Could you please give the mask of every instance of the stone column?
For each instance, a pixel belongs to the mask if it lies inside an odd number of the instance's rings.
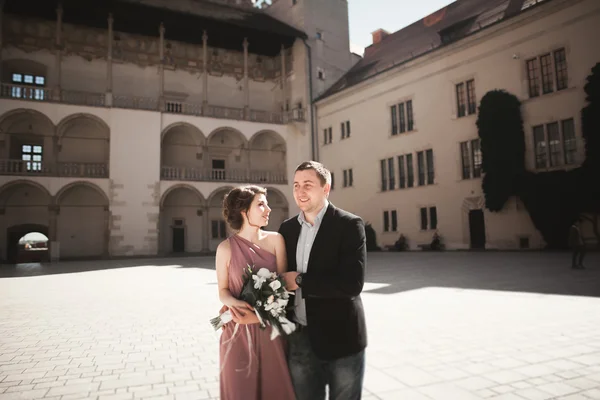
[[[56,81],[53,94],[53,98],[57,101],[60,100],[61,82],[62,77],[61,70],[62,46],[61,42],[62,30],[62,26],[63,10],[62,5],[60,2],[56,10],[57,16],[56,28],[55,37],[55,55]]]
[[[286,114],[286,106],[287,102],[286,91],[286,75],[287,77],[286,68],[286,64],[285,49],[283,45],[281,47],[281,79],[280,84],[282,96],[282,111],[285,116]]]
[[[163,23],[161,23],[159,29],[160,38],[159,41],[159,55],[160,59],[159,70],[159,109],[164,112],[165,109],[164,94],[164,61],[165,63],[164,54],[164,44],[165,28]]]
[[[208,48],[207,44],[208,36],[205,30],[202,37],[203,43],[203,109],[208,105]]]
[[[107,258],[110,256],[110,224],[111,226],[110,220],[110,216],[111,214],[110,209],[110,205],[109,207],[108,205],[104,207],[104,228],[105,226],[104,243],[103,256]]]
[[[3,23],[2,25],[3,17],[3,9],[5,1],[6,0],[0,0],[0,78],[2,75],[2,57],[3,39],[2,35],[3,29]],[[1,254],[0,256],[0,260],[2,258]]]
[[[52,259],[52,251],[57,250],[60,252],[60,246],[58,249],[53,249],[54,246],[58,244],[59,247],[60,243],[57,242],[58,236],[57,237],[58,225],[58,215],[60,209],[58,205],[49,205],[48,208],[49,217],[48,228],[49,252],[48,256],[51,261]],[[58,259],[60,259],[60,254],[58,254]]]
[[[247,39],[248,38],[244,38],[243,44],[244,58],[244,77],[243,75],[244,83],[244,113],[245,119],[249,119],[250,115],[249,101],[250,101],[249,83],[248,72],[248,49],[249,43]]]
[[[113,42],[114,38],[113,29],[113,23],[114,21],[112,13],[108,16],[108,32],[107,69],[107,78],[106,97],[105,102],[106,106],[112,106],[113,95],[112,90],[113,85],[112,76],[112,70],[113,48]]]
[[[203,213],[204,217],[203,220],[203,229],[205,233],[203,239],[203,251],[207,251],[205,252],[211,251],[209,247],[211,234],[210,227],[210,208],[209,206],[205,206],[201,209],[203,209]]]

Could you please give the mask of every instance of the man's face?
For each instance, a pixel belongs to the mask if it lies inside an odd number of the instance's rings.
[[[325,200],[329,194],[330,188],[329,184],[322,185],[316,170],[308,169],[310,170],[296,171],[294,179],[294,185],[293,192],[296,203],[301,210],[305,213],[311,213],[320,210]]]

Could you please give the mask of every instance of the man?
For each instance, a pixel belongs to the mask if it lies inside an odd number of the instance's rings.
[[[331,173],[321,163],[307,160],[298,166],[295,173],[293,193],[296,203],[301,210],[300,214],[283,222],[279,231],[285,239],[288,262],[288,271],[284,276],[288,290],[296,290],[293,319],[299,324],[298,331],[289,337],[288,363],[296,394],[298,400],[319,400],[325,398],[325,387],[329,385],[330,399],[343,400],[361,399],[365,364],[365,350],[367,343],[365,318],[360,294],[363,288],[366,259],[366,240],[364,222],[358,217],[336,207],[328,202],[331,183]]]
[[[583,265],[583,261],[585,254],[585,242],[578,227],[576,223],[581,221],[579,218],[571,227],[569,233],[569,245],[572,251],[572,269],[585,269]]]

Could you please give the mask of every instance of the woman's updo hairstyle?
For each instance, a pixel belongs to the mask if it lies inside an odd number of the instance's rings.
[[[242,228],[244,221],[242,213],[248,211],[254,199],[257,194],[262,194],[266,195],[267,192],[265,188],[254,185],[247,186],[242,186],[234,188],[228,192],[223,201],[223,215],[225,220],[232,230],[238,231]]]

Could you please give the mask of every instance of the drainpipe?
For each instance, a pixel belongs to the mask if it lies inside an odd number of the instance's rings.
[[[318,154],[317,141],[315,135],[315,108],[313,102],[313,94],[312,63],[312,55],[311,48],[307,42],[307,39],[303,39],[306,48],[308,53],[309,75],[309,99],[308,101],[310,109],[311,138],[311,159],[317,162],[319,158]]]

